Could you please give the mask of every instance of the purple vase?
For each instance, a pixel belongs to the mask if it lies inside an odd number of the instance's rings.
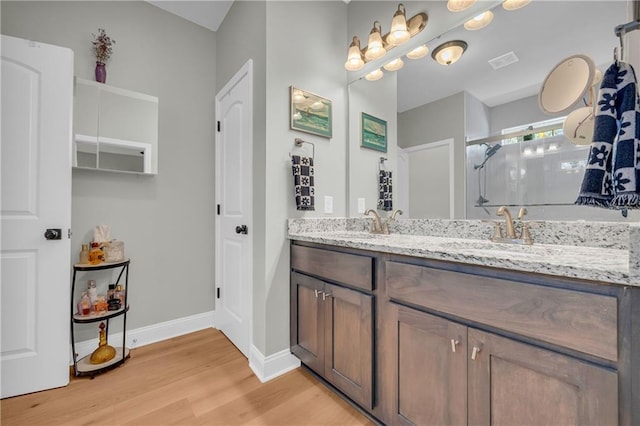
[[[104,83],[106,82],[106,68],[104,63],[100,61],[96,62],[95,74],[95,78],[97,82]]]

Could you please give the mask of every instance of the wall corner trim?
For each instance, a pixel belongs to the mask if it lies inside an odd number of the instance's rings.
[[[265,357],[254,345],[251,344],[249,358],[249,366],[260,381],[264,383],[281,375],[299,367],[300,363],[299,359],[292,354],[289,349],[287,349]]]
[[[210,311],[186,317],[180,318],[135,329],[127,330],[125,343],[128,348],[132,349],[205,329],[213,327],[214,325],[213,317],[214,311]],[[75,343],[75,347],[78,354],[78,359],[90,354],[98,345],[98,338]],[[123,338],[122,332],[109,334],[109,340],[113,345],[120,346]],[[73,365],[73,359],[70,345],[70,365]]]

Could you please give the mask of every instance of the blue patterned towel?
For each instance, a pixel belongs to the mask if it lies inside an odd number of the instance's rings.
[[[604,75],[598,98],[595,120],[594,135],[590,150],[588,161],[579,196],[574,204],[594,206],[613,209],[640,208],[640,114],[640,104],[635,73],[631,65],[621,62],[610,66]]]
[[[314,173],[313,158],[304,156],[294,155],[292,157],[292,168],[294,180],[296,204],[298,210],[304,210],[311,211],[315,210],[314,205],[314,196],[315,192],[314,187]]]
[[[377,207],[378,210],[389,211],[393,210],[392,197],[392,171],[380,170],[379,173],[379,195]]]

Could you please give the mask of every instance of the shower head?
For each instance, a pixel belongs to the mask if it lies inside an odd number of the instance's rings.
[[[493,156],[502,146],[503,145],[497,144],[493,146],[489,146],[485,152],[485,156],[487,159]]]
[[[487,148],[485,152],[484,160],[480,164],[476,164],[474,165],[474,169],[482,169],[485,165],[488,160],[503,146],[499,144],[492,146],[485,144]]]

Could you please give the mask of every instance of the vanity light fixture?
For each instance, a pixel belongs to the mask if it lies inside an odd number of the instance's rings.
[[[374,81],[378,80],[382,78],[384,74],[381,69],[377,69],[365,75],[365,79],[369,81]]]
[[[408,53],[406,54],[407,58],[412,59],[418,59],[424,57],[428,52],[428,47],[424,44],[420,46],[419,46]]]
[[[386,50],[383,44],[381,33],[381,26],[379,21],[375,21],[372,29],[370,33],[368,41],[368,45],[365,52],[365,58],[368,61],[374,60],[380,58],[386,54]]]
[[[400,69],[404,66],[404,63],[401,58],[396,58],[383,66],[385,70],[390,71],[396,71]]]
[[[360,41],[358,37],[354,35],[352,42],[349,47],[347,60],[345,63],[345,68],[350,71],[356,71],[362,69],[364,66],[364,62],[361,51],[360,46]],[[295,101],[295,93],[294,95],[294,103]]]
[[[489,10],[482,13],[476,16],[468,21],[464,23],[464,28],[468,30],[478,30],[483,28],[489,25],[492,21],[494,17],[493,12]]]
[[[411,37],[410,33],[407,26],[405,6],[401,3],[400,3],[397,10],[394,14],[392,21],[390,32],[386,40],[389,44],[393,46],[397,46],[402,44],[408,41]]]
[[[364,49],[360,48],[360,42],[359,38],[354,36],[349,48],[345,68],[350,71],[357,71],[363,68],[365,63],[381,58],[391,49],[405,42],[419,33],[426,27],[428,19],[427,14],[421,11],[407,20],[404,4],[400,3],[397,10],[394,15],[390,32],[383,35],[381,33],[381,25],[379,21],[375,21],[368,40],[368,44]]]
[[[431,55],[433,59],[437,62],[442,65],[450,65],[458,61],[461,57],[464,52],[467,48],[467,43],[461,40],[453,40],[440,45],[434,49]]]
[[[519,9],[524,7],[529,4],[532,0],[505,0],[502,5],[505,10],[511,11]]]
[[[465,10],[469,8],[475,4],[477,0],[448,0],[447,3],[447,9],[452,12],[460,12]]]

